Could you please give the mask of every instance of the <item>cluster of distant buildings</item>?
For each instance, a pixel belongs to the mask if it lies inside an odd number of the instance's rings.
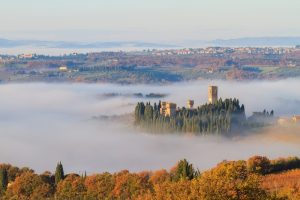
[[[277,122],[278,122],[279,125],[284,125],[299,124],[300,122],[300,115],[295,115],[292,117],[282,117],[278,118]]]
[[[21,59],[28,59],[37,58],[38,57],[37,54],[22,54],[18,55],[18,58]]]
[[[275,55],[280,55],[293,52],[295,51],[299,51],[300,47],[300,45],[298,45],[294,47],[217,47],[195,48],[174,49],[162,50],[156,49],[145,51],[147,50],[143,51],[157,56],[178,55],[183,55],[206,54],[210,55],[211,54],[229,54],[233,53],[242,54],[258,55],[256,54]],[[31,59],[38,58],[42,55],[38,55],[35,53],[30,53],[28,54],[21,54],[17,56],[10,56],[2,57],[0,54],[0,60],[11,59]],[[79,54],[75,52],[70,54],[66,54],[63,56],[74,56],[79,55]],[[91,55],[96,53],[88,53],[91,54]]]
[[[68,67],[64,65],[62,66],[60,66],[59,69],[60,72],[67,72],[68,71]]]
[[[157,56],[176,55],[184,55],[205,54],[228,54],[235,53],[257,55],[255,54],[279,55],[283,54],[290,53],[298,49],[299,48],[283,47],[240,47],[236,48],[226,47],[208,47],[206,48],[195,48],[181,49],[161,50],[154,50],[153,49],[152,54]]]
[[[76,69],[72,68],[71,69],[66,66],[67,65],[63,65],[59,67],[58,66],[58,71],[61,72],[65,72],[63,73],[67,72],[71,73],[72,72],[79,72],[79,69],[74,68]]]
[[[179,109],[178,107],[177,109],[177,105],[176,103],[168,102],[161,102],[160,113],[162,115],[166,117],[169,117],[174,116]],[[212,104],[218,101],[218,87],[216,86],[209,86],[208,89],[208,103],[211,104]],[[194,109],[194,100],[187,100],[187,109]]]

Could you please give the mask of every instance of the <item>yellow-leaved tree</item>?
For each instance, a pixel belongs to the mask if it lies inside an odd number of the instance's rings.
[[[245,161],[236,161],[228,162],[226,161],[221,163],[214,168],[202,174],[198,181],[199,194],[200,199],[207,200],[264,200],[268,198],[264,190],[260,187],[261,183],[261,180],[259,175],[255,173],[252,173],[247,170],[247,166]]]

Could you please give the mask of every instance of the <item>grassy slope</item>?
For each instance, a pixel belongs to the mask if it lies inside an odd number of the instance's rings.
[[[268,191],[280,197],[288,197],[288,199],[300,199],[300,169],[295,169],[297,170],[291,170],[284,172],[276,174],[272,174],[264,176],[263,179],[262,183],[262,187]]]

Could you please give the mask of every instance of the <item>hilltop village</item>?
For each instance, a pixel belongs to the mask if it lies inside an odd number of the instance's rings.
[[[275,118],[273,110],[269,112],[265,110],[261,112],[255,112],[250,116],[246,118],[245,110],[245,106],[239,102],[239,100],[235,98],[227,99],[223,100],[218,98],[218,86],[208,86],[208,100],[206,104],[196,107],[194,105],[194,100],[187,100],[187,104],[186,107],[177,107],[177,104],[173,102],[159,101],[158,104],[154,103],[154,104],[140,102],[136,105],[135,112],[135,125],[151,132],[175,132],[184,133],[207,134],[220,134],[239,133],[252,130],[257,130],[257,128],[261,128],[272,125],[287,126],[297,125],[300,124],[300,116],[296,115],[292,117],[281,117]]]
[[[160,113],[162,116],[169,117],[176,115],[176,112],[180,110],[180,108],[177,108],[177,104],[176,103],[168,102],[161,102],[160,111]],[[218,87],[216,86],[209,86],[208,91],[208,104],[213,104],[217,103],[218,99]],[[187,100],[187,105],[186,109],[191,110],[195,110],[194,105],[194,100]]]
[[[152,104],[148,103],[140,102],[136,105],[135,112],[135,122],[136,126],[141,127],[151,132],[176,132],[183,133],[206,134],[226,134],[240,132],[254,128],[263,127],[271,124],[274,120],[274,111],[269,112],[265,110],[262,112],[256,112],[251,116],[247,118],[245,112],[245,106],[239,102],[237,98],[232,98],[223,100],[218,98],[218,86],[208,86],[208,101],[207,103],[196,108],[194,106],[194,100],[187,100],[187,107],[178,108],[176,103],[170,102],[161,102]]]

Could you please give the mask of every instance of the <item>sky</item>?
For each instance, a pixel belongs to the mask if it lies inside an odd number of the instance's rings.
[[[197,40],[202,40],[225,39],[243,37],[274,36],[300,36],[300,27],[298,23],[300,20],[299,10],[300,6],[300,0],[201,0],[81,0],[1,0],[0,13],[0,38],[19,39],[67,40],[74,41],[131,41],[135,40],[153,42],[173,42]]]

